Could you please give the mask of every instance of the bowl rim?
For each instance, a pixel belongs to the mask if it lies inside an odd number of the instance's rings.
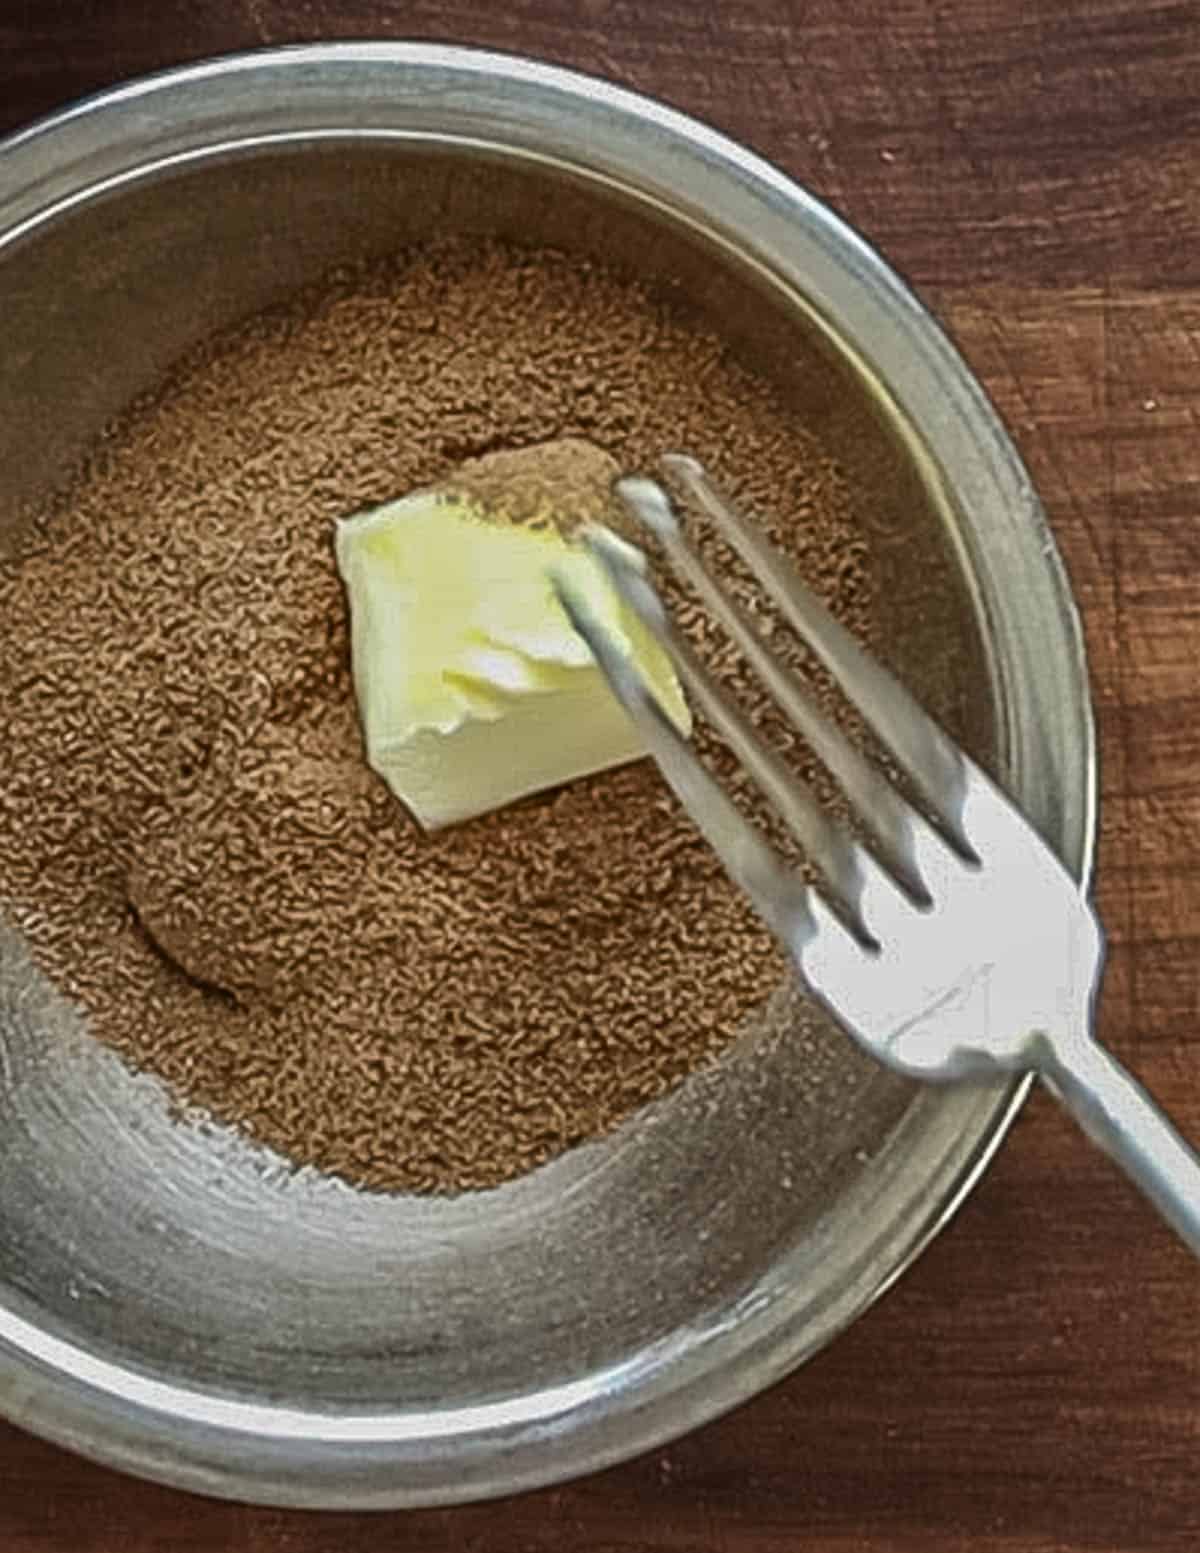
[[[0,251],[81,203],[163,170],[245,149],[319,140],[430,140],[555,163],[720,234],[739,234],[743,255],[803,292],[819,325],[874,379],[900,419],[920,426],[928,475],[966,509],[994,517],[988,536],[960,534],[965,570],[981,587],[980,608],[1011,650],[995,667],[1002,740],[1014,753],[1013,781],[1085,888],[1091,883],[1097,820],[1097,755],[1082,628],[1063,565],[1035,491],[996,412],[945,333],[892,269],[841,218],[754,152],[673,108],[607,81],[526,58],[454,45],[373,42],[312,44],[229,55],[148,76],[83,99],[0,142]],[[744,1302],[699,1345],[670,1342],[634,1365],[523,1399],[445,1413],[329,1415],[220,1398],[109,1363],[41,1330],[28,1314],[0,1299],[0,1407],[14,1422],[109,1465],[193,1491],[254,1502],[307,1507],[382,1508],[463,1502],[546,1485],[641,1454],[744,1402],[811,1356],[883,1294],[948,1221],[981,1177],[1029,1090],[1022,1078],[964,1096],[940,1095],[913,1109],[939,1115],[953,1136],[933,1175],[914,1183],[905,1221],[845,1266],[842,1287],[814,1316],[779,1298]],[[1020,644],[1033,612],[1038,640]],[[938,416],[921,421],[919,409],[937,403]],[[1054,791],[1037,792],[1039,770]]]

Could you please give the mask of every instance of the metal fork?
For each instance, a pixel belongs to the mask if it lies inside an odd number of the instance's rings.
[[[681,681],[806,852],[821,878],[816,888],[785,862],[737,808],[662,710],[644,680],[562,578],[554,578],[558,596],[675,791],[728,870],[790,953],[808,988],[867,1051],[901,1073],[925,1080],[983,1080],[1034,1069],[1093,1138],[1122,1166],[1193,1251],[1200,1255],[1200,1158],[1141,1086],[1090,1034],[1103,956],[1102,930],[1076,882],[1015,806],[821,604],[779,552],[723,497],[695,459],[671,454],[662,465],[720,531],[906,773],[932,822],[820,711],[706,569],[682,532],[664,488],[645,478],[625,478],[615,488],[622,501],[661,541],[669,560],[734,639],[784,712],[830,771],[872,834],[874,846],[864,845],[824,810],[722,690],[678,633],[632,549],[595,527],[583,536],[627,602],[671,656]]]

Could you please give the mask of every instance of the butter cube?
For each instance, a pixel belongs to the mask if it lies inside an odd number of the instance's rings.
[[[437,830],[554,786],[643,757],[646,749],[554,595],[548,574],[553,567],[570,581],[615,643],[635,660],[667,714],[685,734],[691,731],[691,715],[665,653],[619,599],[600,564],[565,536],[542,498],[530,520],[528,502],[512,504],[527,520],[512,521],[502,503],[473,496],[468,489],[424,490],[338,523],[335,554],[349,599],[353,676],[368,762],[426,830]],[[563,511],[562,523],[594,514]]]

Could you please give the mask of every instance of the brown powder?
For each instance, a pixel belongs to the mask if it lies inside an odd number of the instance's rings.
[[[625,468],[647,468],[665,448],[694,450],[753,509],[785,515],[776,532],[848,625],[867,628],[866,568],[842,479],[771,389],[728,358],[720,343],[618,277],[554,253],[454,242],[347,273],[203,346],[105,435],[69,491],[35,518],[21,557],[0,567],[0,895],[42,968],[85,1007],[93,1033],[192,1102],[290,1157],[371,1188],[444,1191],[495,1185],[608,1128],[718,1055],[780,975],[779,956],[646,761],[565,787],[431,837],[423,834],[364,764],[350,678],[346,610],[330,543],[334,519],[445,478],[465,459],[561,437],[589,438]],[[733,650],[685,606],[684,622],[734,689],[763,709]],[[696,742],[726,774],[731,764],[702,728]],[[494,459],[464,476],[483,490],[498,473]]]

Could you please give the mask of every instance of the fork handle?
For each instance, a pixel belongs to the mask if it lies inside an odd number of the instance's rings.
[[[1116,1161],[1194,1253],[1200,1257],[1200,1156],[1136,1079],[1104,1047],[1090,1038],[1055,1046],[1052,1056],[1040,1072],[1043,1079],[1092,1139]]]

